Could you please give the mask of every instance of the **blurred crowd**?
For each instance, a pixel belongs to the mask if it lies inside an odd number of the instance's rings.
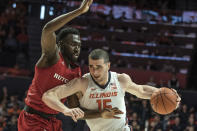
[[[110,6],[115,5],[125,5],[137,8],[142,4],[143,9],[152,9],[150,2],[152,2],[160,7],[161,3],[166,3],[163,5],[168,5],[169,1],[155,1],[153,0],[149,2],[143,1],[139,2],[134,0],[130,1],[127,0],[123,1],[116,1],[106,0],[101,3],[103,6],[95,4],[88,14],[81,16],[69,23],[69,25],[78,28],[81,33],[81,38],[85,46],[82,46],[82,53],[80,61],[81,65],[87,64],[87,59],[84,59],[84,52],[89,52],[94,48],[102,48],[108,51],[113,58],[112,63],[112,67],[125,68],[135,68],[147,70],[170,72],[175,72],[187,74],[188,72],[188,66],[191,59],[193,44],[196,34],[192,30],[184,28],[172,28],[165,25],[161,25],[161,23],[170,23],[170,21],[166,22],[161,19],[160,24],[157,25],[145,23],[148,21],[157,21],[153,13],[142,15],[142,18],[134,21],[134,17],[130,20],[125,12],[124,7],[117,7],[112,10]],[[23,3],[10,1],[6,6],[5,9],[0,11],[0,57],[2,60],[0,66],[11,67],[17,70],[20,69],[24,69],[28,68],[30,64],[29,45],[29,37],[27,33],[27,11],[28,5]],[[56,3],[52,6],[50,5],[48,17],[45,21],[47,21],[53,17],[71,10],[77,6],[77,2],[81,1],[77,1],[65,7],[66,4]],[[171,16],[176,12],[170,11],[167,7],[155,11],[165,11],[169,12],[169,16]],[[122,10],[119,17],[115,16],[118,12],[114,10]],[[104,8],[108,8],[104,6],[109,6],[110,9],[106,9],[108,13],[101,9]],[[118,57],[113,57],[118,55],[122,56],[121,59]],[[53,11],[52,15],[50,18],[50,11]],[[93,1],[99,3],[102,1]],[[101,44],[99,47],[97,43]],[[138,61],[145,61],[142,63]],[[53,0],[48,1],[53,2]]]
[[[17,3],[17,8],[16,6],[11,0],[4,8],[6,9],[0,11],[0,57],[1,61],[0,62],[0,66],[10,67],[21,68],[27,68],[27,64],[29,60],[29,53],[28,49],[29,49],[27,29],[27,18],[26,20],[27,13],[27,9],[24,3]]]
[[[135,19],[140,23],[145,18],[139,19],[134,15],[132,20],[128,19],[124,11],[120,17],[116,18],[111,10],[107,15],[101,12],[92,11],[87,14],[80,17],[68,24],[77,28],[81,31],[81,38],[85,46],[82,46],[82,58],[85,58],[83,53],[88,53],[93,49],[95,45],[108,51],[113,58],[112,63],[112,67],[121,68],[134,68],[146,70],[169,72],[175,73],[176,72],[187,73],[187,66],[183,66],[178,63],[178,66],[172,63],[178,58],[188,58],[190,60],[191,53],[190,49],[193,49],[193,42],[184,42],[184,38],[194,39],[197,35],[193,32],[185,31],[183,28],[169,29],[164,26],[158,30],[153,31],[152,27],[146,26],[137,27],[132,22],[136,23]],[[2,69],[4,74],[11,74],[20,75],[22,71],[21,69],[28,69],[30,61],[29,50],[29,37],[27,31],[28,20],[27,15],[27,4],[18,2],[4,0],[0,4],[0,75]],[[194,108],[183,104],[172,114],[164,116],[159,115],[153,112],[150,106],[149,101],[137,99],[136,97],[126,94],[126,100],[128,121],[135,131],[142,131],[146,129],[149,131],[193,131],[197,130],[197,112]],[[16,94],[8,97],[8,92],[6,87],[0,87],[0,131],[17,131],[17,118],[24,105],[24,100]],[[117,5],[125,5],[133,7],[136,9],[153,9],[158,11],[160,15],[180,15],[178,11],[165,11],[175,7],[174,0],[153,0],[149,1],[143,0],[94,0],[94,2],[104,4],[108,6]],[[162,80],[158,83],[154,83],[154,77],[150,77],[150,79],[146,84],[159,87],[167,86],[179,90],[179,82],[174,73],[166,85]],[[113,54],[114,52],[119,53],[127,53],[131,55],[133,54],[137,57],[143,55],[151,59],[134,59],[135,62],[131,62],[128,57],[116,58]],[[55,14],[56,15],[64,13],[63,8],[64,4],[58,4],[54,6]],[[158,20],[156,17],[149,17],[151,21],[156,21],[162,23],[172,23],[172,19],[168,19],[168,21],[162,21],[163,19]],[[170,60],[155,62],[154,58],[159,58],[156,56],[162,56]],[[82,65],[87,64],[87,59],[80,59],[80,64]],[[55,2],[55,0],[47,0],[51,2]],[[73,9],[69,7],[67,11]],[[66,0],[58,0],[64,2]],[[28,75],[30,73],[22,73]],[[144,64],[139,62],[144,61]],[[10,67],[13,69],[6,69]]]
[[[196,131],[197,129],[197,120],[196,122],[197,116],[197,111],[193,108],[195,107],[189,107],[185,104],[181,104],[179,108],[175,111],[172,113],[168,115],[158,115],[157,113],[153,112],[150,106],[149,101],[145,100],[141,100],[132,96],[128,95],[126,100],[127,102],[127,106],[128,118],[129,124],[133,126],[134,131],[144,131],[144,129],[147,129],[149,131]]]
[[[6,87],[2,87],[0,91],[1,96],[0,97],[0,131],[17,131],[17,119],[19,115],[21,110],[23,109],[24,105],[24,101],[20,100],[19,99],[17,95],[9,96],[8,97],[8,92]]]

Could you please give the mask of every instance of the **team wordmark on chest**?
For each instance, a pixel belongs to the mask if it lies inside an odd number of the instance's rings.
[[[60,75],[56,73],[54,74],[54,78],[55,78],[65,83],[67,83],[69,80]]]
[[[117,96],[118,92],[105,92],[101,93],[91,93],[89,96],[89,98],[104,98],[108,97]]]

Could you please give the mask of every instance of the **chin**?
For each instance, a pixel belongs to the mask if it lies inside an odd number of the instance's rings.
[[[73,57],[72,60],[72,62],[77,62],[78,58],[79,57]]]

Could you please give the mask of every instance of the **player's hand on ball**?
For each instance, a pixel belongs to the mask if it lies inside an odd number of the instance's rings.
[[[84,112],[79,108],[71,108],[73,109],[68,109],[63,112],[63,114],[67,116],[71,116],[74,121],[77,122],[77,119],[83,118],[84,116]]]
[[[124,114],[123,113],[123,112],[116,107],[115,108],[109,109],[107,108],[102,111],[101,116],[102,118],[107,119],[119,119],[121,118],[114,115]]]
[[[177,97],[177,104],[176,109],[179,107],[181,99],[179,95],[175,89],[171,89],[176,93]]]
[[[89,9],[90,5],[92,4],[93,0],[83,0],[81,4],[80,8],[79,8],[82,13],[86,13]]]

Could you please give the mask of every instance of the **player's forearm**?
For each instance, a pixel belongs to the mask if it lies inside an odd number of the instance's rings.
[[[47,23],[43,29],[44,30],[48,33],[51,33],[56,31],[62,27],[70,21],[76,17],[82,14],[83,13],[79,10],[81,9],[77,9],[73,11],[66,14],[61,15],[52,20]]]
[[[54,92],[48,92],[50,93],[47,92],[43,94],[42,99],[43,102],[52,109],[57,110],[55,111],[63,112],[68,109],[58,98],[59,97],[54,96],[56,95],[52,93]]]
[[[80,119],[84,119],[82,120],[87,119],[101,118],[102,116],[102,114],[101,116],[102,112],[97,110],[89,110],[85,108],[81,107],[80,107],[84,112],[84,117]]]
[[[152,86],[146,85],[141,85],[142,87],[140,93],[141,91],[140,98],[145,99],[150,99],[152,95],[152,93],[158,90],[159,89]]]
[[[101,118],[101,112],[97,111],[96,111],[87,110],[83,112],[85,113],[83,118],[81,119],[88,119]]]

